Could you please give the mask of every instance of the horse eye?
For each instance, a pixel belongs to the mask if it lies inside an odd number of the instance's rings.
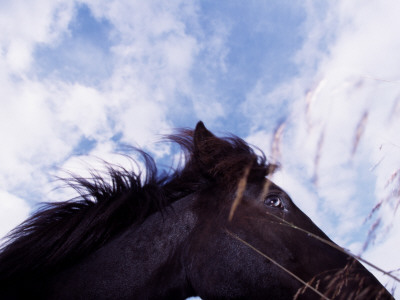
[[[280,197],[276,195],[269,195],[264,201],[264,203],[265,205],[277,208],[283,208],[283,203]]]

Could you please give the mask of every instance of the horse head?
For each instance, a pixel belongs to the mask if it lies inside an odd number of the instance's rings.
[[[221,139],[215,136],[199,122],[194,133],[194,162],[199,170],[212,184],[197,195],[196,207],[199,223],[192,234],[187,252],[187,270],[192,287],[205,299],[334,299],[393,299],[386,289],[356,259],[329,239],[293,202],[287,193],[266,177],[276,167],[266,163],[264,157],[257,156],[243,141],[236,139]]]

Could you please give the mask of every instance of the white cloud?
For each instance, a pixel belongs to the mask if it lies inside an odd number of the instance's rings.
[[[0,162],[0,166],[4,187],[12,188],[19,183],[32,179],[33,166],[47,165],[53,161],[60,159],[65,152],[64,148],[68,149],[68,143],[61,134],[57,132],[54,124],[56,119],[49,107],[47,101],[48,94],[43,85],[33,81],[27,80],[16,82],[9,80],[1,82],[2,92],[0,137],[3,144],[7,146],[1,148]]]
[[[83,136],[94,139],[100,139],[100,140],[109,138],[111,134],[107,118],[109,107],[109,103],[103,94],[95,88],[89,87],[79,84],[63,84],[58,86],[53,90],[51,102],[53,107],[52,111],[57,115],[57,121],[63,124],[64,129]],[[59,128],[57,129],[60,131],[63,129]]]
[[[58,132],[55,125],[57,118],[52,112],[49,97],[50,93],[49,89],[52,84],[38,82],[32,75],[33,54],[35,47],[39,44],[48,44],[56,42],[59,37],[66,32],[68,23],[72,16],[73,3],[69,2],[53,1],[29,2],[23,1],[3,1],[0,13],[0,91],[1,95],[0,126],[0,138],[2,142],[0,161],[0,169],[1,187],[13,190],[20,186],[24,186],[28,191],[29,187],[34,190],[46,181],[45,175],[37,170],[59,159],[69,151],[70,143],[63,135]]]
[[[29,205],[23,200],[5,191],[1,190],[0,191],[0,238],[4,236],[16,226],[18,225],[27,218],[30,211]]]
[[[163,88],[168,91],[168,87],[176,89],[178,84],[181,85],[191,67],[193,58],[196,54],[197,43],[195,38],[188,34],[184,20],[196,19],[195,7],[182,1],[173,2],[155,1],[149,2],[115,1],[87,2],[97,18],[105,18],[114,26],[113,37],[118,43],[112,47],[117,60],[117,68],[121,68],[125,76],[128,69],[137,79],[144,80],[158,88]]]
[[[108,144],[110,137],[122,133],[122,142],[146,147],[161,156],[168,152],[168,147],[154,144],[159,138],[158,134],[167,132],[172,124],[168,120],[168,114],[178,94],[193,93],[189,74],[198,51],[198,39],[187,31],[185,22],[196,22],[196,6],[182,2],[154,2],[110,1],[96,2],[46,1],[27,3],[23,1],[7,1],[0,12],[0,91],[1,95],[0,126],[0,137],[3,146],[0,150],[0,188],[31,199],[25,199],[31,204],[39,199],[48,201],[53,195],[50,189],[54,186],[50,174],[54,166],[68,165],[70,155],[84,137],[98,143],[92,151],[95,155],[106,143],[109,151],[114,151],[115,144]],[[76,22],[78,5],[87,4],[99,21],[105,20],[111,25],[110,48],[110,60],[113,64],[112,72],[97,85],[86,86],[84,78],[81,83],[78,76],[71,82],[57,76],[57,70],[39,76],[36,72],[35,50],[38,46],[52,48],[62,44],[64,38],[74,39],[74,32],[70,30],[70,22]],[[103,64],[104,52],[92,43],[90,50],[78,40],[71,53],[75,58],[75,62],[97,59],[96,64]],[[94,71],[97,65],[93,64],[89,69]],[[100,151],[103,158],[108,156]]]
[[[6,65],[9,71],[18,73],[28,70],[31,65],[34,46],[38,43],[48,43],[56,41],[59,36],[67,31],[67,26],[72,16],[73,2],[69,1],[52,1],[44,0],[32,2],[27,2],[22,0],[10,1],[2,1],[2,9],[0,9],[0,26],[1,30],[0,43],[0,60],[5,59]]]

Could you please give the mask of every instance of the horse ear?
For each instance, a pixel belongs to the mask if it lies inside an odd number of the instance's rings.
[[[209,174],[211,170],[214,167],[218,156],[219,149],[219,141],[221,140],[212,133],[207,129],[202,121],[199,121],[196,126],[193,136],[194,148],[194,154],[195,160],[200,169]]]
[[[249,156],[249,150],[246,148],[242,149],[239,142],[231,142],[227,139],[219,138],[209,131],[201,121],[197,123],[197,124],[193,134],[193,141],[194,149],[193,156],[194,162],[202,173],[215,179],[220,180],[226,184],[236,182],[235,179],[240,178],[244,168],[248,166],[253,159],[252,155]]]
[[[203,122],[198,122],[194,131],[193,137],[194,147],[194,156],[197,166],[205,173],[214,177],[218,172],[216,168],[221,159],[227,151],[227,148],[229,148],[229,143],[217,137],[213,134],[204,126]]]
[[[197,147],[206,141],[217,137],[213,134],[207,129],[202,121],[199,121],[196,126],[194,132],[194,144],[195,148],[199,148]]]

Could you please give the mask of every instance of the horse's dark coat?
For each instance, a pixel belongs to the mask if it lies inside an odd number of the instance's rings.
[[[291,275],[234,237],[241,238],[314,287],[327,297],[337,299],[391,299],[390,295],[362,265],[344,253],[323,243],[311,235],[287,225],[280,218],[328,241],[328,237],[305,215],[296,207],[285,192],[265,178],[276,166],[267,163],[263,153],[260,157],[242,140],[236,137],[219,138],[210,133],[200,121],[195,130],[182,130],[179,134],[168,137],[184,149],[186,164],[172,174],[159,174],[151,157],[140,151],[146,164],[145,177],[119,167],[109,167],[111,183],[95,174],[91,180],[75,177],[68,182],[80,192],[81,197],[67,202],[49,203],[13,231],[0,253],[0,299],[23,299],[27,298],[60,299],[178,299],[197,294],[206,299],[320,299],[310,288],[303,290],[303,285]],[[230,222],[228,216],[237,191],[237,185],[249,169],[243,196]]]

